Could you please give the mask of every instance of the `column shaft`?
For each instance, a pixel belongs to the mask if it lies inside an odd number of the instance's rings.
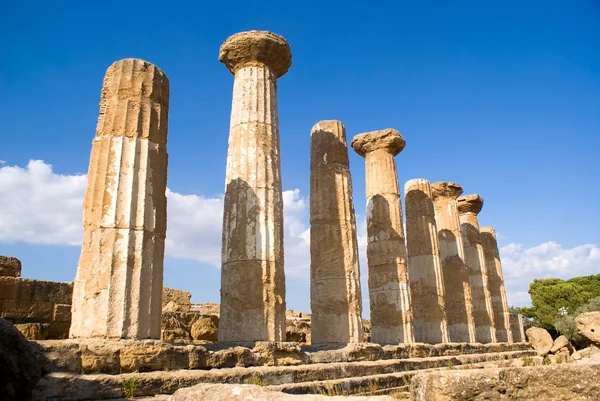
[[[391,128],[357,135],[350,144],[358,154],[365,158],[367,210],[367,246],[369,295],[370,301],[371,337],[373,342],[383,344],[414,343],[408,275],[402,218],[402,211],[394,156],[401,152],[405,145],[405,141],[398,131]]]
[[[285,341],[285,279],[283,267],[283,206],[280,173],[276,77],[270,68],[264,64],[256,64],[239,68],[235,74],[226,175],[226,187],[224,205],[224,214],[219,341]]]
[[[468,212],[466,213],[460,213],[461,230],[463,241],[465,261],[469,271],[469,280],[472,296],[472,310],[475,327],[475,337],[477,342],[484,343],[489,343],[496,342],[491,297],[488,288],[484,252],[481,243],[478,219],[475,213]]]
[[[164,247],[166,228],[167,131],[169,90],[168,80],[164,73],[150,63],[136,59],[126,59],[114,63],[107,71],[103,85],[97,131],[93,142],[88,174],[88,183],[84,200],[84,238],[74,286],[70,337],[130,338],[135,339],[160,338]]]
[[[448,183],[433,183],[432,188],[432,193],[434,200],[434,207],[440,250],[444,283],[446,314],[450,342],[475,342],[475,331],[472,312],[472,296],[469,281],[469,272],[464,260],[464,251],[456,199],[463,189],[452,183],[460,189],[460,193],[444,193],[448,187]]]
[[[510,314],[509,316],[510,322],[510,326],[512,334],[512,338],[513,342],[526,342],[526,339],[523,326],[522,315],[518,314]]]
[[[363,336],[361,312],[362,308],[358,251],[355,216],[352,200],[352,187],[344,125],[338,120],[318,122],[311,131],[310,220],[311,252],[311,340],[313,344],[363,342]]]
[[[448,329],[445,315],[444,292],[442,269],[439,253],[439,245],[435,220],[435,215],[431,195],[430,185],[428,181],[423,179],[412,179],[405,184],[406,232],[406,240],[408,260],[408,275],[410,279],[410,290],[415,341],[433,344],[448,342]]]
[[[483,227],[481,230],[481,238],[484,251],[488,276],[488,285],[491,296],[493,313],[496,332],[496,338],[498,342],[512,342],[512,333],[510,329],[510,322],[508,306],[503,278],[502,268],[495,234],[495,230],[491,227]]]

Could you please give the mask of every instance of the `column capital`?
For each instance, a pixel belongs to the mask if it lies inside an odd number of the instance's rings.
[[[468,195],[457,197],[459,215],[460,214],[464,214],[471,213],[476,215],[479,214],[483,206],[484,201],[482,197],[477,194],[472,194]]]
[[[433,201],[443,198],[457,199],[463,192],[463,188],[459,184],[452,182],[436,182],[431,184],[431,190]]]
[[[219,53],[219,61],[225,64],[231,73],[235,74],[237,70],[246,66],[256,64],[264,64],[271,68],[277,78],[281,77],[287,72],[291,65],[292,56],[290,47],[287,41],[283,37],[268,31],[258,31],[254,30],[233,34],[221,45]]]
[[[383,149],[395,156],[403,150],[406,144],[405,140],[397,130],[390,128],[382,130],[367,132],[355,136],[351,142],[351,146],[360,156],[365,157],[367,154],[380,149]]]

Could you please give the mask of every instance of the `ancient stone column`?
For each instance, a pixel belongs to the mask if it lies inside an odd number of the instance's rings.
[[[96,136],[93,141],[83,213],[84,237],[73,290],[72,317],[70,337],[128,338],[133,339],[160,338],[161,322],[164,246],[166,230],[167,132],[169,97],[169,83],[165,74],[155,66],[140,59],[123,59],[109,67],[104,78]]]
[[[279,135],[276,80],[285,74],[291,65],[291,52],[288,43],[280,36],[264,31],[250,31],[236,34],[228,38],[220,48],[219,60],[235,75],[227,161],[222,253],[221,290],[219,341],[285,341],[285,286],[283,244],[283,208],[279,152]]]
[[[510,326],[512,334],[512,338],[513,342],[526,342],[525,332],[524,329],[522,315],[520,314],[510,314],[509,316],[510,322]]]
[[[509,313],[503,277],[502,269],[497,242],[494,227],[484,227],[480,229],[481,235],[481,240],[483,247],[485,257],[488,276],[488,286],[491,296],[496,334],[496,340],[499,342],[513,342],[510,327]]]
[[[445,314],[443,279],[434,209],[431,197],[430,183],[424,179],[417,178],[409,181],[405,185],[406,233],[406,240],[413,323],[415,341],[433,344],[448,342],[448,329]]]
[[[313,344],[363,342],[362,320],[361,315],[362,309],[359,264],[354,207],[352,201],[352,188],[345,128],[342,122],[334,120],[318,122],[311,130],[310,217],[311,259],[311,339]]]
[[[469,280],[472,297],[472,311],[475,324],[475,331],[476,341],[482,343],[489,343],[496,342],[491,297],[488,287],[487,280],[487,272],[485,262],[485,257],[481,241],[479,229],[478,214],[481,210],[483,205],[483,200],[478,194],[459,197],[457,200],[460,224],[463,243],[465,262],[469,271]]]
[[[393,344],[414,342],[410,296],[408,288],[408,276],[402,219],[402,211],[394,156],[403,150],[405,142],[399,132],[393,129],[386,129],[357,135],[350,144],[358,154],[365,158],[367,209],[367,228],[368,238],[367,253],[369,272],[368,282],[369,288],[372,331],[372,342],[382,344]]]
[[[446,317],[448,326],[450,342],[475,342],[475,331],[472,312],[472,298],[469,280],[469,272],[464,260],[464,251],[456,199],[463,191],[462,187],[456,183],[446,182],[436,182],[431,185],[440,250],[440,256],[442,263],[442,271],[444,282]]]

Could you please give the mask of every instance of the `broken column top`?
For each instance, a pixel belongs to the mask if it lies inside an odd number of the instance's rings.
[[[457,199],[458,204],[458,208],[459,214],[464,214],[471,213],[477,215],[481,210],[483,206],[483,198],[477,194],[472,194],[470,195],[462,196]]]
[[[463,188],[459,184],[451,182],[436,182],[431,184],[431,189],[432,197],[434,201],[440,198],[448,198],[455,199],[459,197],[463,192]]]
[[[351,145],[358,154],[363,157],[368,153],[381,149],[385,149],[394,156],[401,152],[407,144],[401,134],[397,130],[390,128],[382,130],[367,132],[355,136],[351,142]]]
[[[318,122],[312,127],[311,132],[311,136],[317,132],[326,132],[331,134],[337,136],[345,142],[346,138],[345,133],[345,126],[341,121],[337,120],[323,120]]]
[[[165,73],[159,68],[153,64],[144,60],[135,58],[126,58],[115,62],[108,68],[104,78],[103,89],[101,97],[103,100],[115,96],[122,98],[138,97],[147,98],[160,103],[168,107],[169,95],[169,80]]]
[[[405,193],[407,193],[412,190],[422,190],[426,187],[430,185],[429,184],[428,180],[421,178],[417,178],[409,180],[405,183],[404,188]]]
[[[270,67],[277,78],[281,77],[287,72],[291,65],[291,50],[289,45],[283,37],[268,31],[258,31],[254,30],[233,34],[221,45],[219,55],[219,61],[225,64],[231,73],[235,74],[237,70],[248,65],[259,64],[264,64]]]
[[[496,236],[494,227],[488,226],[489,227],[484,227],[480,228],[480,232],[483,233],[488,233],[495,237]]]
[[[324,120],[317,123],[311,128],[311,166],[324,165],[332,165],[349,166],[348,153],[346,139],[346,133],[344,125],[341,121],[335,120]]]

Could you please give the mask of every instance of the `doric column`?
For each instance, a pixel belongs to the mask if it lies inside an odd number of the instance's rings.
[[[512,335],[512,339],[514,343],[521,342],[526,342],[526,340],[523,323],[522,315],[518,314],[510,314],[509,316],[510,322],[510,326]]]
[[[456,183],[446,182],[436,182],[431,185],[432,196],[434,203],[435,216],[438,233],[444,285],[446,316],[448,326],[450,342],[475,342],[475,332],[472,311],[472,298],[469,280],[469,272],[464,260],[464,251],[456,199],[463,191],[462,187]]]
[[[502,269],[497,242],[494,227],[484,227],[480,229],[481,235],[481,241],[483,246],[488,276],[488,286],[491,296],[497,342],[513,342],[510,327],[510,320]]]
[[[160,338],[161,323],[164,245],[166,229],[167,131],[169,96],[169,84],[166,75],[154,65],[139,59],[123,59],[109,67],[104,78],[96,136],[93,141],[84,204],[84,236],[77,273],[74,283],[70,337],[128,338],[133,339]]]
[[[475,327],[476,341],[482,343],[491,343],[496,342],[491,298],[487,283],[487,272],[485,264],[485,257],[479,231],[479,224],[477,215],[481,211],[483,204],[483,200],[479,195],[475,194],[460,197],[457,199],[459,216],[464,250],[465,262],[469,270],[469,280],[472,296],[472,310]]]
[[[363,342],[362,320],[361,315],[362,309],[358,250],[354,209],[352,201],[352,188],[345,128],[341,121],[319,121],[311,130],[310,183],[311,293],[311,340],[313,344]]]
[[[219,60],[235,75],[228,149],[224,206],[219,341],[285,341],[285,281],[283,261],[283,205],[280,173],[279,136],[276,80],[287,72],[291,64],[291,52],[288,43],[280,36],[264,31],[250,31],[236,34],[228,38],[220,48]]]
[[[408,266],[415,341],[433,344],[448,342],[448,329],[445,314],[443,278],[435,216],[431,195],[430,184],[427,180],[418,178],[408,181],[405,185],[406,231],[406,241],[408,260]]]
[[[350,144],[358,154],[365,158],[367,209],[367,226],[368,240],[367,253],[369,272],[369,288],[372,331],[372,341],[381,344],[393,344],[414,342],[410,298],[408,287],[408,276],[402,219],[402,211],[394,156],[404,149],[405,141],[399,132],[393,129],[386,129],[357,135]]]

